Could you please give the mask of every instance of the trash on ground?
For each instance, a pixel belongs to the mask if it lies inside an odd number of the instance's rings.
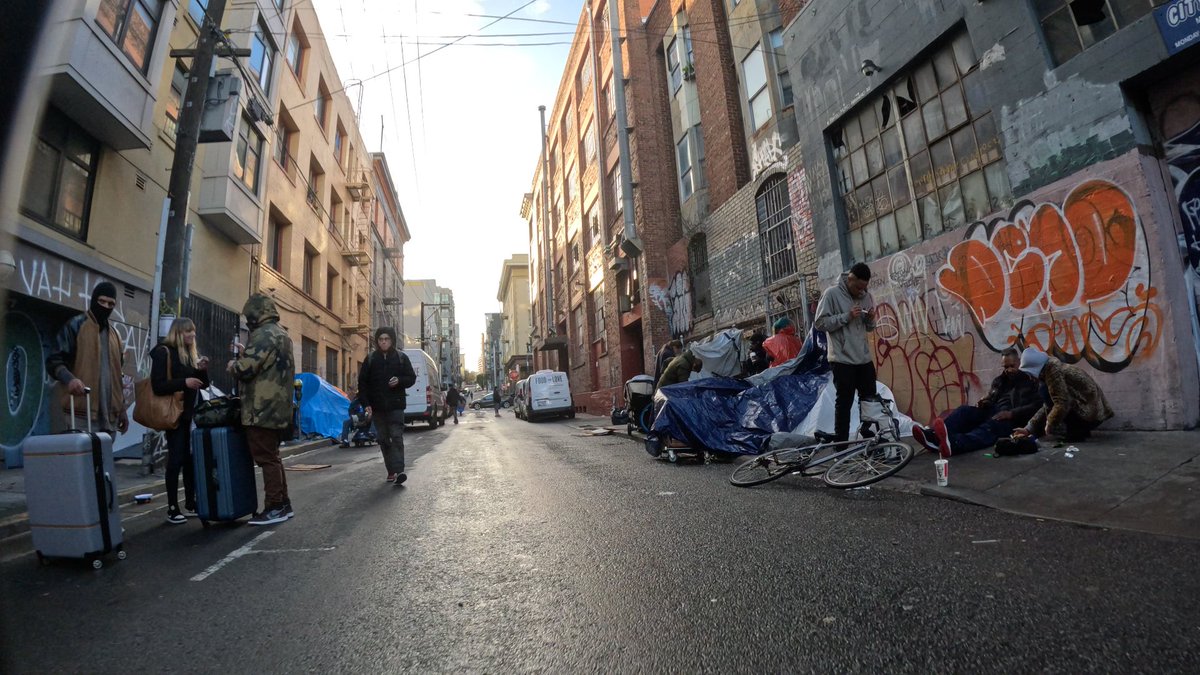
[[[153,497],[152,493],[144,493],[133,496],[135,503],[140,504],[145,504],[151,502]]]
[[[285,467],[287,471],[312,471],[330,468],[332,464],[298,464]]]

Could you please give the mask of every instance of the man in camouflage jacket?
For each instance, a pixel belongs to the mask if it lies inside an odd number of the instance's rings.
[[[288,494],[285,475],[279,451],[282,435],[292,422],[293,406],[293,385],[295,374],[292,342],[285,330],[278,325],[279,315],[276,306],[268,296],[257,294],[248,298],[243,310],[250,332],[248,343],[238,358],[229,361],[228,370],[240,384],[241,402],[241,416],[249,449],[256,464],[262,469],[265,495],[263,510],[249,522],[255,525],[269,525],[289,519],[294,515]]]

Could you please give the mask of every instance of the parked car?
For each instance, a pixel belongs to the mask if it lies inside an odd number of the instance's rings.
[[[485,408],[494,408],[494,403],[493,394],[489,392],[483,396],[475,399],[471,404],[472,409],[477,410]],[[511,407],[513,403],[511,396],[501,398],[501,405],[505,408]]]

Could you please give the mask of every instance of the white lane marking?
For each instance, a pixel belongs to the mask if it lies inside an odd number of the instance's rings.
[[[228,555],[199,574],[192,577],[190,581],[202,581],[218,571],[231,562],[252,552],[253,546],[261,541],[274,534],[275,530],[269,530],[262,533],[243,546],[235,550]]]
[[[676,494],[676,492],[664,491],[660,492],[658,492],[656,496],[672,496]]]
[[[305,548],[273,549],[259,549],[248,551],[247,554],[263,554],[286,553],[322,552],[335,550],[336,546],[323,546],[325,547]]]

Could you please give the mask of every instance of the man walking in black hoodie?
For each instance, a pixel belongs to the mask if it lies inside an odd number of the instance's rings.
[[[406,354],[396,348],[396,337],[394,329],[387,327],[380,327],[375,334],[377,349],[371,353],[361,367],[358,384],[359,397],[365,406],[367,414],[373,418],[387,473],[387,481],[400,485],[406,481],[403,434],[405,424],[406,390],[416,382],[416,376],[410,361]]]

